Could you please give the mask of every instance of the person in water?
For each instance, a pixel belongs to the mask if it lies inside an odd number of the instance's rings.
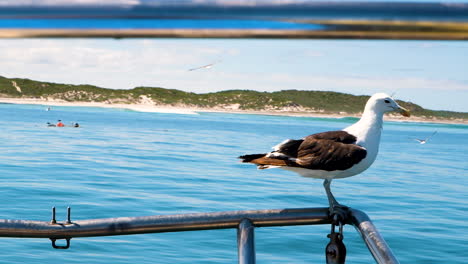
[[[58,123],[55,125],[58,127],[64,127],[65,125],[60,121],[62,120],[58,120]]]
[[[49,122],[47,122],[47,126],[50,127],[56,127],[56,125]]]
[[[74,126],[75,127],[79,127],[79,124],[78,123],[74,123],[73,127]]]

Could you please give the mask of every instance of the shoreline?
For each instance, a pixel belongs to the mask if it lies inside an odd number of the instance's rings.
[[[248,114],[299,117],[324,118],[336,118],[336,119],[349,117],[360,118],[360,115],[346,114],[331,114],[323,113],[301,112],[283,111],[265,110],[261,111],[251,110],[246,110],[219,108],[209,108],[182,106],[159,105],[147,104],[113,104],[97,102],[71,102],[55,100],[53,101],[40,99],[20,98],[0,98],[0,103],[13,104],[28,104],[50,106],[83,107],[115,108],[120,109],[126,109],[139,112],[166,113],[196,115],[203,112],[216,113]],[[414,116],[409,118],[396,115],[387,115],[383,118],[387,121],[404,122],[433,123],[442,124],[468,124],[468,120],[460,119],[446,119],[426,118]]]

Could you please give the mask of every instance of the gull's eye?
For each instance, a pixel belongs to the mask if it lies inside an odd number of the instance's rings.
[[[386,99],[386,100],[383,101],[386,103],[390,103],[390,101]]]

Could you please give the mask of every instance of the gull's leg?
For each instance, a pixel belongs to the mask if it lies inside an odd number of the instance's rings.
[[[339,204],[334,197],[331,191],[330,186],[332,180],[330,179],[325,179],[323,184],[328,198],[330,215],[333,215],[338,214],[340,218],[344,219],[345,211],[348,207],[343,205]]]
[[[339,204],[334,197],[331,191],[330,186],[332,180],[328,179],[325,179],[323,184],[328,198],[330,209],[331,209],[336,206],[339,206]]]

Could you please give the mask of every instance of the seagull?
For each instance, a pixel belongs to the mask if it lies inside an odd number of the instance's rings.
[[[260,169],[278,168],[295,172],[304,177],[323,179],[323,184],[328,198],[330,215],[337,214],[346,207],[338,203],[332,193],[330,187],[332,180],[354,176],[368,169],[375,160],[378,152],[383,121],[383,115],[388,112],[396,111],[406,117],[410,117],[410,112],[401,106],[389,95],[382,93],[378,93],[371,96],[365,106],[362,116],[358,122],[341,130],[323,132],[310,135],[298,140],[288,139],[273,147],[273,151],[261,154],[252,154],[240,156],[241,162],[255,164]]]
[[[429,139],[437,133],[437,131],[434,131],[430,136],[425,139],[414,139],[417,141],[421,144],[426,144]]]
[[[189,69],[188,71],[193,71],[203,69],[208,69],[212,68],[215,64],[219,63],[221,61],[218,61],[205,65]]]

